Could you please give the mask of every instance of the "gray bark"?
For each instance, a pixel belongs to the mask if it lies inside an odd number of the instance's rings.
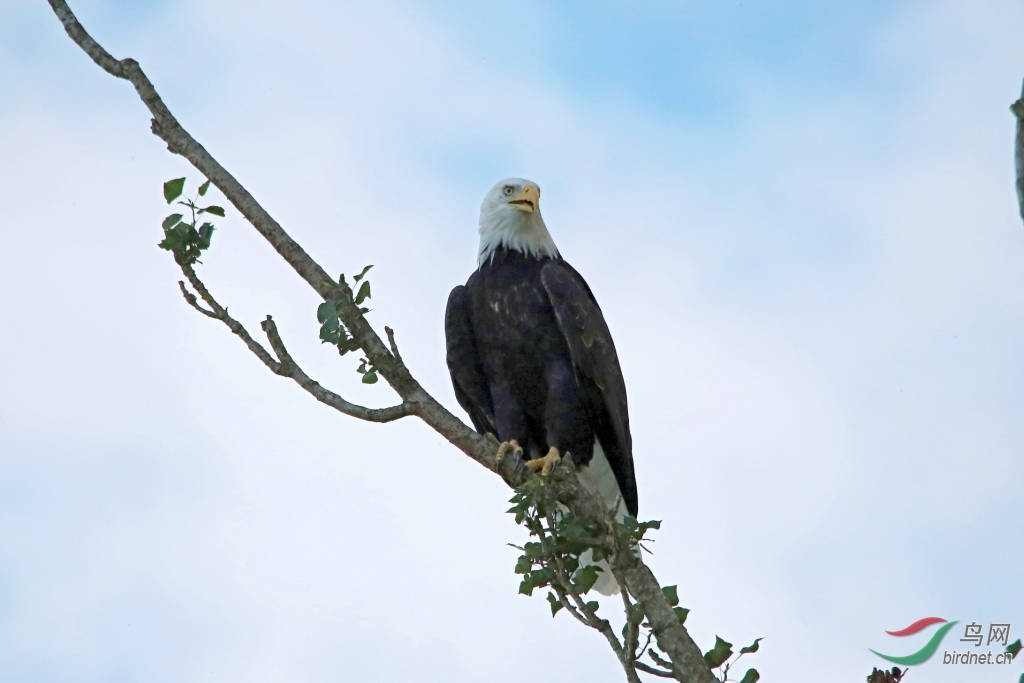
[[[319,400],[345,414],[365,420],[384,422],[414,414],[464,453],[515,487],[527,476],[520,459],[508,456],[499,464],[495,459],[497,443],[493,436],[480,435],[447,410],[421,387],[401,360],[389,329],[390,351],[354,304],[351,288],[332,279],[232,175],[178,123],[136,61],[130,58],[116,60],[86,32],[64,0],[47,0],[72,40],[99,66],[113,76],[129,81],[151,114],[151,131],[165,142],[170,151],[183,157],[211,181],[279,254],[322,298],[337,300],[338,314],[373,366],[403,400],[398,406],[375,410],[356,405],[327,390],[306,375],[289,355],[270,317],[262,325],[276,355],[276,360],[235,320],[212,297],[190,268],[183,267],[183,272],[210,310],[204,309],[182,284],[183,295],[195,309],[226,324],[272,372],[292,379]],[[671,657],[676,680],[689,683],[716,683],[699,649],[674,614],[652,572],[625,547],[613,559],[613,566],[624,575],[629,592],[643,603],[660,649]],[[604,506],[580,486],[569,458],[552,473],[552,482],[561,487],[560,498],[576,515],[605,523]]]

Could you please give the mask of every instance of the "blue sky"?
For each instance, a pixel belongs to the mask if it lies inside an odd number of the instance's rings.
[[[767,681],[861,680],[880,660],[869,652],[917,649],[884,634],[925,616],[1012,625],[1011,640],[1024,630],[1021,455],[1024,441],[1024,239],[1012,185],[1012,103],[1024,76],[1023,9],[1010,2],[809,3],[363,3],[117,2],[73,2],[88,29],[115,55],[137,58],[181,120],[330,272],[353,272],[373,262],[374,325],[392,325],[412,370],[438,399],[457,409],[445,368],[441,321],[447,295],[474,267],[478,203],[489,186],[506,175],[532,178],[544,189],[542,210],[560,250],[589,280],[609,321],[627,375],[642,515],[665,520],[650,563],[664,583],[677,583],[697,642],[766,640],[753,660]],[[336,416],[261,367],[230,335],[183,305],[172,260],[158,249],[162,181],[193,172],[148,132],[148,117],[128,85],[99,72],[67,39],[45,3],[16,0],[0,6],[0,180],[6,192],[6,246],[0,253],[0,386],[0,681],[327,681],[622,680],[602,640],[517,593],[505,488],[419,424],[366,425]],[[307,370],[351,399],[373,405],[391,403],[386,387],[360,385],[354,365],[316,343],[315,297],[231,210],[201,271],[212,289],[254,331],[269,312]],[[963,671],[931,661],[912,675],[939,682],[965,681]],[[971,669],[972,681],[1014,681],[1019,664]]]

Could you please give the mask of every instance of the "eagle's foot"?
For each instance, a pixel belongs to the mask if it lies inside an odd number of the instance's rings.
[[[525,463],[530,470],[535,472],[539,470],[542,475],[548,475],[554,465],[558,463],[561,459],[558,449],[552,445],[547,454],[541,458],[529,460]]]
[[[506,455],[511,452],[516,453],[521,456],[524,451],[517,441],[513,439],[509,441],[500,443],[496,456],[496,462],[501,463]]]

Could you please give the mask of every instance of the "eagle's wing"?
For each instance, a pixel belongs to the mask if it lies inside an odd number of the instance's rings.
[[[542,267],[541,279],[554,310],[560,328],[568,344],[579,382],[587,401],[592,423],[612,469],[629,512],[635,516],[637,512],[637,494],[632,456],[632,445],[629,427],[626,388],[611,335],[600,308],[583,278],[567,262],[552,259]]]
[[[478,355],[471,320],[470,296],[466,287],[461,285],[455,287],[450,294],[445,315],[445,329],[447,353],[446,358],[458,402],[469,415],[476,429],[482,434],[491,433],[497,435],[490,392]]]

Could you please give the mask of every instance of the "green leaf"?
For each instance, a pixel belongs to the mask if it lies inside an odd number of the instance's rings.
[[[673,607],[673,612],[675,613],[678,620],[680,624],[684,624],[688,615],[689,609],[681,607]]]
[[[596,613],[600,606],[597,601],[590,601],[585,603],[584,604],[585,608],[592,613]]]
[[[1022,646],[1021,639],[1019,639],[1007,646],[1005,651],[1011,654],[1011,658],[1015,658],[1021,650]]]
[[[378,381],[378,377],[376,373],[372,371],[370,371],[363,375],[362,382],[366,384],[373,384]]]
[[[643,605],[639,602],[631,605],[629,609],[628,621],[635,626],[640,624],[644,620],[645,612]]]
[[[201,213],[207,213],[221,217],[225,217],[225,211],[222,207],[216,206],[210,206],[198,210]]]
[[[323,324],[321,328],[329,332],[333,332],[340,329],[340,321],[336,316],[328,318]]]
[[[564,606],[560,600],[550,591],[547,596],[548,601],[552,612],[552,617],[554,617]]]
[[[532,583],[530,575],[526,575],[520,585],[519,589],[519,593],[529,596],[532,594],[534,587]]]
[[[573,578],[574,585],[580,594],[585,594],[591,590],[598,577],[598,568],[592,565],[589,565],[579,570]]]
[[[357,275],[354,278],[354,282],[358,283],[374,265],[368,265]]]
[[[751,668],[747,670],[747,671],[739,683],[756,683],[760,678],[760,676],[756,669]]]
[[[541,544],[536,542],[529,542],[525,544],[524,549],[527,556],[531,559],[536,559],[543,556],[543,552]]]
[[[362,304],[365,299],[370,298],[371,294],[370,289],[370,284],[368,281],[364,281],[360,287],[354,301],[356,305]]]
[[[199,187],[198,192],[199,196],[204,196],[206,193],[212,181],[208,180]]]
[[[725,641],[718,636],[716,636],[715,646],[703,655],[706,663],[710,669],[718,668],[732,656],[732,644]]]
[[[678,605],[679,601],[676,584],[671,586],[667,586],[662,588],[664,595],[670,606],[674,606]]]
[[[764,638],[758,638],[749,646],[740,649],[740,654],[754,653],[758,651],[759,647],[759,641]]]
[[[531,583],[536,587],[547,585],[554,579],[554,570],[545,567],[531,573]]]
[[[330,318],[337,318],[336,304],[334,300],[327,300],[318,306],[317,315],[318,322],[323,323]]]
[[[210,240],[213,236],[213,229],[214,231],[213,223],[204,223],[199,229],[199,241],[196,243],[200,249],[210,249]]]
[[[182,218],[182,214],[173,214],[166,217],[163,222],[162,226],[165,231],[171,229],[180,222]]]
[[[530,572],[533,568],[533,564],[525,555],[519,557],[514,571],[517,574],[525,574]]]
[[[163,186],[163,191],[166,202],[169,204],[175,199],[181,195],[183,190],[186,178],[182,177],[165,182]]]

